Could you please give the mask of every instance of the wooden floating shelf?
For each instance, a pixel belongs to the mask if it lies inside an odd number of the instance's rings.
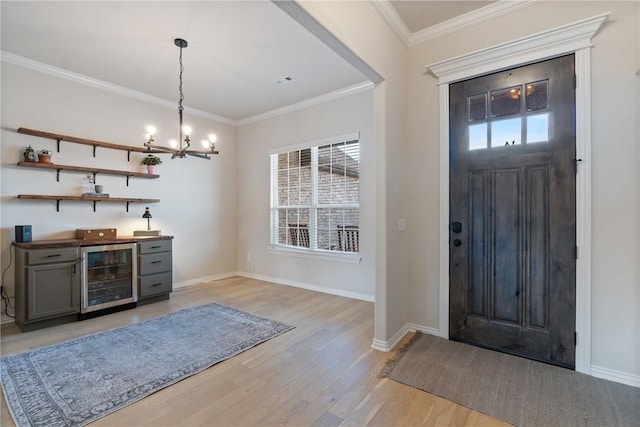
[[[52,200],[56,201],[56,211],[59,211],[60,201],[84,201],[93,202],[93,208],[95,213],[97,202],[115,203],[126,203],[126,208],[128,213],[130,203],[159,203],[160,199],[130,198],[102,197],[82,196],[49,195],[37,195],[21,194],[16,197],[20,199],[45,200]]]
[[[92,173],[94,177],[94,182],[97,174],[101,174],[121,176],[126,176],[127,180],[126,181],[127,187],[129,184],[129,178],[133,177],[151,179],[159,178],[159,175],[140,172],[126,171],[107,169],[65,165],[51,163],[31,162],[22,161],[17,163],[18,166],[53,170],[57,171],[56,181],[59,181],[59,175],[61,170],[76,172]]]
[[[57,142],[57,152],[60,152],[60,142],[63,141],[92,146],[93,148],[93,156],[95,157],[97,147],[119,150],[123,151],[127,151],[128,160],[130,160],[130,152],[138,152],[147,154],[151,153],[158,154],[167,154],[167,153],[159,150],[155,150],[144,147],[129,146],[94,140],[59,134],[21,127],[17,131],[18,133],[40,137],[56,140]]]

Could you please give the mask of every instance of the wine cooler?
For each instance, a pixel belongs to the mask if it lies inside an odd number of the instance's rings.
[[[82,247],[82,295],[81,314],[137,302],[137,247],[136,243]]]

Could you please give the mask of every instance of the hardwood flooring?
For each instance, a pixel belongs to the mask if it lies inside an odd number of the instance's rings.
[[[372,350],[374,306],[370,303],[241,277],[234,277],[175,290],[170,300],[92,319],[21,334],[15,325],[3,326],[1,341],[3,355],[40,347],[81,336],[137,322],[188,307],[213,302],[225,304],[294,325],[295,329],[195,375],[96,421],[91,426],[426,426],[504,426],[508,424],[422,391],[377,376],[383,365],[393,354]],[[0,425],[14,426],[3,397]]]

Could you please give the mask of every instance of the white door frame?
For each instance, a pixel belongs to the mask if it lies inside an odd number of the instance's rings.
[[[579,249],[576,265],[576,331],[577,335],[575,369],[579,372],[591,375],[591,179],[591,59],[590,54],[591,40],[610,14],[606,13],[543,32],[468,54],[432,64],[426,67],[438,80],[439,87],[440,133],[440,218],[439,252],[440,256],[439,275],[439,335],[449,339],[449,103],[449,84],[474,77],[571,53],[575,53],[576,93],[576,158],[580,160],[576,182],[576,243]]]

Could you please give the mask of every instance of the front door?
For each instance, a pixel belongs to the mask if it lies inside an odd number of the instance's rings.
[[[575,106],[574,55],[561,57],[456,83],[450,86],[450,338],[568,367],[575,367],[575,228],[576,218],[575,195]]]

